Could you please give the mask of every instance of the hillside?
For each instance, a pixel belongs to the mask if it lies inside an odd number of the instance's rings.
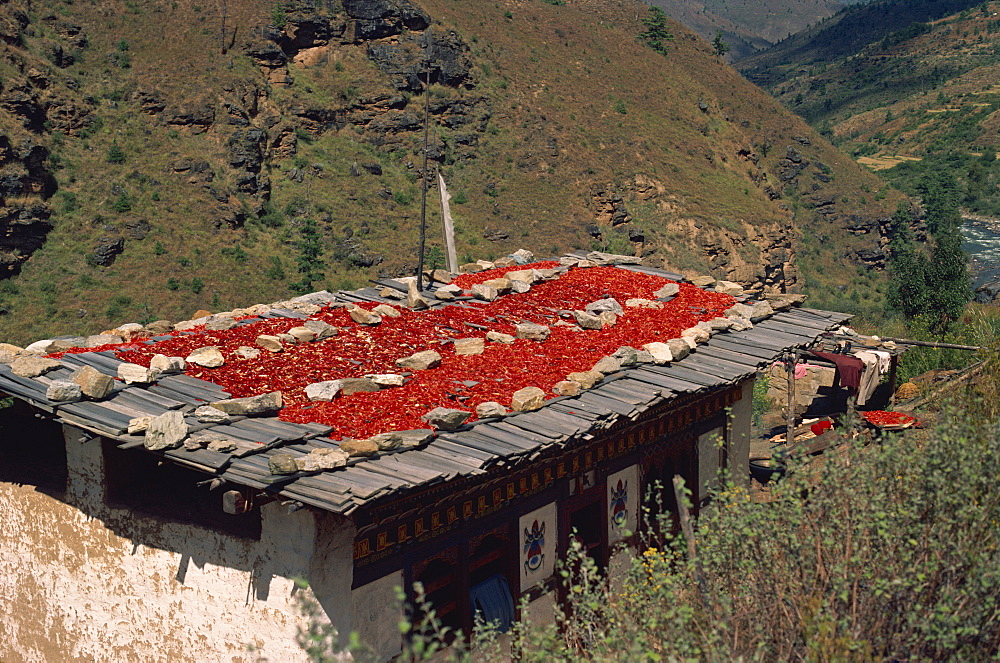
[[[845,5],[836,0],[651,0],[650,4],[661,8],[669,16],[685,25],[708,41],[712,40],[718,31],[722,32],[723,41],[729,45],[731,50],[727,57],[731,61],[737,61],[768,47],[789,36],[839,11]]]
[[[209,7],[192,1],[75,3],[10,0],[0,21],[0,261],[8,278],[0,283],[0,338],[21,342],[42,336],[99,331],[114,323],[188,317],[197,309],[221,310],[317,289],[360,285],[370,277],[411,273],[416,263],[422,160],[424,45],[431,42],[429,177],[440,168],[452,192],[460,261],[504,255],[524,245],[541,256],[579,247],[641,253],[652,264],[778,290],[814,289],[856,302],[877,301],[880,277],[868,268],[884,264],[884,223],[900,198],[714,56],[709,45],[676,23],[664,57],[637,40],[647,8],[631,1],[593,0],[457,5],[445,1],[367,0],[274,2],[233,0]],[[439,245],[435,186],[429,193],[430,245]]]
[[[867,167],[878,170],[909,192],[919,194],[920,180],[930,173],[945,171],[956,176],[962,206],[974,212],[991,216],[1000,215],[1000,169],[994,157],[1000,145],[1000,32],[1000,3],[992,2],[928,23],[916,23],[867,45],[852,57],[803,69],[773,91],[781,101],[804,116]]]
[[[842,58],[850,58],[870,44],[883,40],[893,33],[900,33],[915,23],[934,21],[982,4],[982,0],[875,0],[866,4],[853,4],[820,23],[795,34],[778,44],[740,62],[737,67],[748,80],[771,91],[777,90],[793,78],[813,68],[829,66]]]

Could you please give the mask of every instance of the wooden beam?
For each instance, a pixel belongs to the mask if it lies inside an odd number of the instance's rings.
[[[880,341],[891,341],[895,343],[925,347],[948,349],[955,349],[973,351],[977,351],[981,349],[979,346],[964,345],[938,342],[932,342],[906,339],[890,337],[880,337]]]

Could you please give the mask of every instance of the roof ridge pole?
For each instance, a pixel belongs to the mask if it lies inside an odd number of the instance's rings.
[[[421,191],[421,214],[418,265],[416,283],[418,293],[423,291],[423,281],[426,223],[426,207],[427,185],[429,108],[430,62],[431,31],[433,26],[428,26],[425,36],[425,82],[424,91],[425,103],[423,147],[423,165],[421,177],[422,182]]]

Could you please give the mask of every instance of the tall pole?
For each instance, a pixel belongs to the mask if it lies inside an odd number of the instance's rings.
[[[429,26],[425,36],[427,41],[425,53],[425,86],[424,90],[425,104],[423,148],[423,159],[421,197],[421,217],[419,247],[418,268],[416,277],[417,291],[422,293],[424,262],[426,223],[426,206],[427,184],[429,105],[430,50],[431,38],[431,30]]]

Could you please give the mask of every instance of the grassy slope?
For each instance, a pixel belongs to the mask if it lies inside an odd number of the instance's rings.
[[[200,307],[216,310],[289,296],[303,216],[320,219],[327,269],[314,288],[357,286],[368,277],[413,265],[420,194],[409,162],[418,164],[419,133],[405,134],[390,148],[374,148],[360,129],[351,126],[298,141],[298,154],[269,161],[274,209],[288,213],[278,229],[250,223],[243,229],[217,228],[218,204],[205,189],[169,167],[178,158],[208,159],[217,176],[212,187],[223,192],[234,176],[225,166],[227,128],[220,106],[250,88],[262,90],[261,117],[276,116],[281,123],[301,124],[288,110],[297,105],[344,108],[366,94],[392,91],[364,55],[364,46],[339,46],[328,62],[309,69],[290,67],[296,83],[288,88],[268,87],[256,67],[237,48],[222,56],[219,47],[218,17],[195,2],[34,4],[32,25],[44,33],[43,15],[54,12],[84,26],[91,42],[83,61],[58,74],[75,77],[83,94],[93,95],[103,126],[90,137],[55,140],[60,190],[52,200],[55,227],[46,244],[5,287],[11,314],[0,318],[0,337],[22,342],[53,334],[93,332],[124,321],[187,317]],[[442,25],[456,30],[472,48],[476,88],[467,92],[434,87],[431,94],[447,98],[487,96],[493,114],[473,159],[457,160],[442,167],[453,194],[460,193],[468,202],[455,206],[460,258],[502,255],[523,245],[543,255],[592,245],[583,226],[593,221],[592,189],[608,186],[623,195],[658,264],[702,272],[710,268],[701,243],[726,233],[752,257],[755,250],[747,236],[755,228],[784,229],[795,212],[804,237],[824,237],[829,241],[809,261],[827,266],[820,282],[852,279],[857,270],[842,261],[840,250],[858,239],[797,209],[794,200],[772,201],[749,178],[750,167],[735,153],[766,141],[775,147],[761,163],[772,172],[793,135],[811,136],[807,157],[828,163],[835,176],[826,191],[844,201],[845,210],[882,217],[895,207],[895,199],[861,202],[859,187],[880,188],[879,181],[851,163],[805,125],[712,56],[708,45],[677,25],[667,58],[656,54],[635,41],[637,5],[627,2],[457,4],[447,0],[431,0],[422,5]],[[155,88],[173,108],[204,100],[217,106],[216,124],[200,135],[138,111],[134,90]],[[153,227],[144,240],[131,240],[112,267],[93,267],[85,259],[99,237],[122,232],[139,220]],[[362,270],[334,260],[338,244],[348,233],[387,258],[378,268]],[[237,46],[252,26],[267,22],[272,2],[229,2],[229,25],[239,28]],[[383,176],[349,176],[351,163],[375,161],[383,167]],[[324,169],[300,183],[287,179],[290,168],[317,163]],[[112,66],[106,57],[127,40],[131,69]],[[635,191],[635,179],[655,182],[663,192],[645,201]],[[126,164],[107,164],[107,151],[115,142],[126,152]],[[118,185],[132,198],[131,211],[114,211]],[[483,230],[506,229],[510,239],[493,243],[482,238]],[[435,135],[447,142],[454,132],[439,125]],[[610,232],[613,247],[631,245]],[[388,201],[376,195],[385,187],[394,193]],[[433,237],[438,215],[429,213]],[[418,94],[410,110],[421,108]]]

